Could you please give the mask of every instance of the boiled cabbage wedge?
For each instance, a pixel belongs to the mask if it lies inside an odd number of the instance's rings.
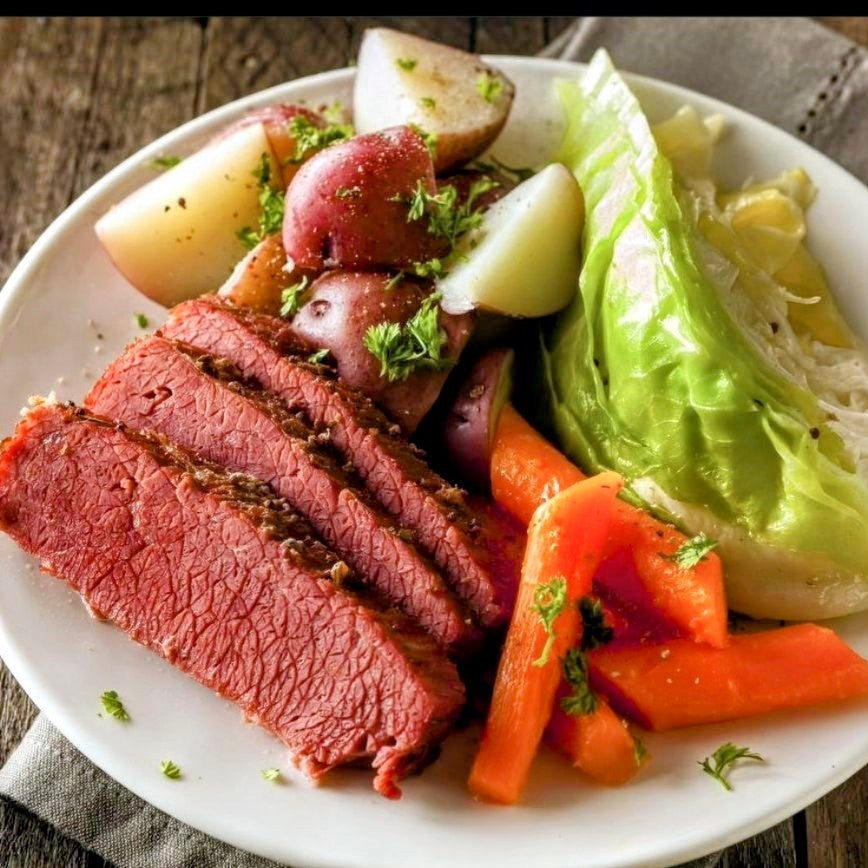
[[[719,193],[709,176],[710,154],[721,123],[686,110],[653,130],[628,86],[601,50],[581,80],[558,83],[569,124],[559,157],[575,174],[585,193],[584,262],[577,294],[571,305],[541,329],[540,344],[545,397],[544,422],[554,429],[563,448],[589,472],[611,467],[626,476],[634,497],[694,533],[703,532],[717,540],[725,565],[730,606],[753,616],[798,619],[829,617],[868,608],[868,368],[864,351],[839,314],[822,272],[806,248],[804,213],[815,193],[807,175],[798,171],[731,193]]]

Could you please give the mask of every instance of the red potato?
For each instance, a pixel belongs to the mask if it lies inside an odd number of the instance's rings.
[[[490,472],[492,448],[500,412],[511,395],[514,350],[501,348],[490,351],[478,360],[461,386],[444,422],[442,436],[447,458],[454,469],[468,482],[479,490],[490,490]]]
[[[431,156],[419,135],[407,127],[395,127],[334,145],[315,155],[299,169],[286,193],[283,239],[287,255],[301,268],[341,267],[347,269],[407,268],[414,263],[440,256],[446,252],[445,241],[430,234],[425,220],[408,221],[408,202],[420,181],[430,194],[437,193]]]
[[[323,348],[328,350],[337,363],[338,374],[343,381],[364,391],[407,433],[412,433],[434,403],[449,371],[424,370],[413,373],[405,380],[391,382],[380,375],[380,363],[363,344],[364,336],[371,326],[388,321],[402,324],[411,318],[431,291],[430,283],[409,277],[391,288],[387,287],[393,276],[385,273],[331,271],[321,276],[311,285],[306,303],[292,319],[291,328],[300,339],[313,350]],[[440,311],[438,320],[448,339],[442,350],[443,357],[454,360],[460,355],[470,335],[474,318],[465,315],[451,316]]]
[[[295,104],[276,104],[257,109],[247,114],[217,134],[211,142],[219,141],[237,130],[256,123],[262,123],[268,140],[276,158],[281,167],[284,186],[288,185],[301,165],[293,161],[296,151],[296,141],[290,132],[290,123],[294,117],[303,116],[315,126],[321,128],[326,125],[325,120],[318,114],[303,106]]]
[[[282,294],[284,289],[300,281],[304,275],[297,269],[287,271],[287,260],[280,235],[270,235],[263,240],[240,261],[230,277],[217,293],[239,307],[250,308],[263,313],[279,315],[282,305]]]

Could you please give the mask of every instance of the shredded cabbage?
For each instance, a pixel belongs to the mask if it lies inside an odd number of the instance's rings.
[[[541,349],[547,403],[546,416],[567,453],[591,471],[614,467],[632,483],[633,492],[653,508],[720,540],[732,607],[757,616],[792,618],[826,617],[868,607],[868,413],[868,370],[865,352],[845,326],[821,270],[806,248],[804,211],[816,193],[808,177],[798,170],[732,193],[718,193],[710,176],[712,147],[723,126],[717,117],[704,121],[688,108],[652,131],[633,94],[603,51],[596,54],[582,80],[558,85],[569,123],[559,159],[573,170],[585,193],[584,264],[575,301],[542,331]]]

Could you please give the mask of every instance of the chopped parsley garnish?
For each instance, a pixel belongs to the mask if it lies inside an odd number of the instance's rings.
[[[284,215],[284,193],[271,186],[272,175],[271,164],[267,155],[263,153],[258,168],[252,173],[257,179],[257,183],[260,189],[259,198],[260,210],[258,230],[245,226],[237,232],[237,236],[248,249],[252,249],[267,236],[277,233],[282,227]]]
[[[739,747],[732,743],[728,742],[719,747],[711,756],[698,763],[704,772],[721,783],[728,790],[732,792],[733,788],[728,779],[729,772],[736,762],[743,759],[765,762],[763,757],[753,752],[747,747]]]
[[[444,269],[442,261],[438,258],[433,258],[428,260],[413,263],[412,267],[414,275],[424,278],[441,277],[444,275]]]
[[[309,278],[306,274],[300,281],[282,290],[281,297],[282,305],[280,311],[281,317],[291,317],[298,313],[305,302],[304,296],[308,289],[310,282]]]
[[[637,767],[641,766],[647,754],[647,750],[641,740],[633,735],[634,746],[633,744],[634,759]]]
[[[482,221],[482,210],[473,207],[477,198],[497,186],[497,182],[487,176],[483,176],[472,183],[464,202],[459,203],[457,189],[452,185],[445,185],[434,194],[429,194],[420,178],[411,197],[407,200],[408,210],[407,222],[413,222],[427,216],[429,233],[447,239],[451,250],[462,235],[480,226]]]
[[[683,570],[690,570],[694,568],[705,559],[709,552],[717,546],[717,541],[709,538],[703,532],[682,544],[677,551],[670,555],[663,555],[664,558],[675,563]]]
[[[136,324],[140,329],[144,329],[148,328],[149,324],[149,319],[144,313],[138,312],[134,314],[134,319]]]
[[[279,769],[275,768],[270,768],[261,771],[261,775],[266,781],[273,782],[277,782],[280,778],[281,774]]]
[[[339,187],[335,192],[336,198],[340,199],[359,198],[362,194],[362,189],[358,186],[354,186],[352,187]]]
[[[150,163],[155,167],[161,170],[167,170],[179,164],[183,159],[182,157],[174,155],[168,155],[155,158]]]
[[[418,370],[443,370],[453,365],[453,360],[442,357],[442,350],[447,341],[446,333],[439,326],[439,293],[433,293],[426,298],[420,307],[406,323],[384,322],[369,327],[363,338],[363,345],[380,363],[380,376],[391,382],[405,380]]]
[[[295,142],[295,154],[289,159],[289,163],[300,163],[313,152],[319,151],[332,144],[352,138],[356,134],[353,126],[349,124],[337,123],[330,123],[324,127],[318,127],[310,119],[303,115],[297,115],[289,121],[288,129]]]
[[[397,58],[395,62],[401,69],[408,72],[413,70],[416,66],[418,62],[415,58]]]
[[[480,96],[487,102],[492,103],[499,97],[503,89],[503,83],[498,77],[484,70],[478,77],[476,81],[476,89]]]
[[[581,651],[589,651],[603,646],[611,642],[614,636],[614,630],[605,623],[605,617],[600,600],[586,595],[579,602],[579,609],[582,619],[583,626],[581,644]]]
[[[160,767],[162,774],[171,779],[176,780],[180,778],[182,773],[180,767],[170,760],[165,760],[161,762]]]
[[[597,709],[598,701],[589,684],[588,677],[589,672],[587,655],[577,649],[570,649],[562,661],[562,667],[564,678],[572,689],[572,693],[562,698],[560,704],[563,711],[572,716],[578,716],[592,713]]]
[[[330,350],[326,348],[320,348],[308,356],[308,362],[315,364],[321,364],[328,357]]]
[[[109,716],[122,721],[129,721],[130,717],[116,691],[112,690],[103,692],[100,698],[104,709]]]
[[[420,104],[425,108],[429,110],[434,110],[436,107],[436,102],[433,98],[429,97],[422,97],[420,100]]]
[[[425,130],[416,124],[411,123],[407,125],[420,137],[427,148],[432,157],[436,155],[438,138],[436,134]]]
[[[547,635],[546,642],[538,659],[534,660],[532,665],[540,668],[549,662],[551,652],[556,636],[554,629],[554,621],[564,610],[567,600],[566,593],[567,589],[566,580],[559,576],[546,583],[538,585],[534,592],[533,601],[531,605],[531,611],[537,614]]]

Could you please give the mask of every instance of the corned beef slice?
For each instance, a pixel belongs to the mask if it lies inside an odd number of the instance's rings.
[[[205,296],[176,306],[160,333],[232,361],[244,375],[283,398],[291,409],[302,411],[314,426],[329,431],[333,445],[348,459],[371,493],[402,525],[414,531],[418,543],[445,572],[453,589],[468,605],[485,628],[501,627],[509,618],[517,589],[517,571],[508,576],[491,569],[486,536],[498,537],[501,529],[490,520],[473,517],[461,492],[432,471],[400,434],[399,426],[390,424],[365,396],[340,384],[329,367],[308,363],[298,352],[292,335],[280,319],[230,307],[217,298]]]
[[[311,429],[291,414],[279,398],[241,383],[229,364],[154,335],[134,343],[109,368],[85,401],[89,409],[135,428],[156,430],[192,453],[234,471],[246,473],[266,482],[309,520],[319,535],[351,566],[361,580],[369,582],[446,646],[471,646],[480,637],[466,610],[445,584],[433,564],[418,552],[380,507],[371,503],[361,488],[318,441]]]
[[[421,763],[447,732],[464,701],[464,691],[454,667],[433,640],[395,613],[381,613],[366,606],[360,597],[327,579],[338,563],[329,550],[309,537],[309,526],[260,482],[197,462],[161,438],[127,430],[68,405],[42,404],[30,412],[0,451],[0,527],[43,562],[44,569],[67,580],[95,610],[207,686],[239,704],[248,715],[286,742],[299,766],[314,779],[335,765],[362,758],[373,759],[376,789],[388,796],[399,795],[395,781]]]

